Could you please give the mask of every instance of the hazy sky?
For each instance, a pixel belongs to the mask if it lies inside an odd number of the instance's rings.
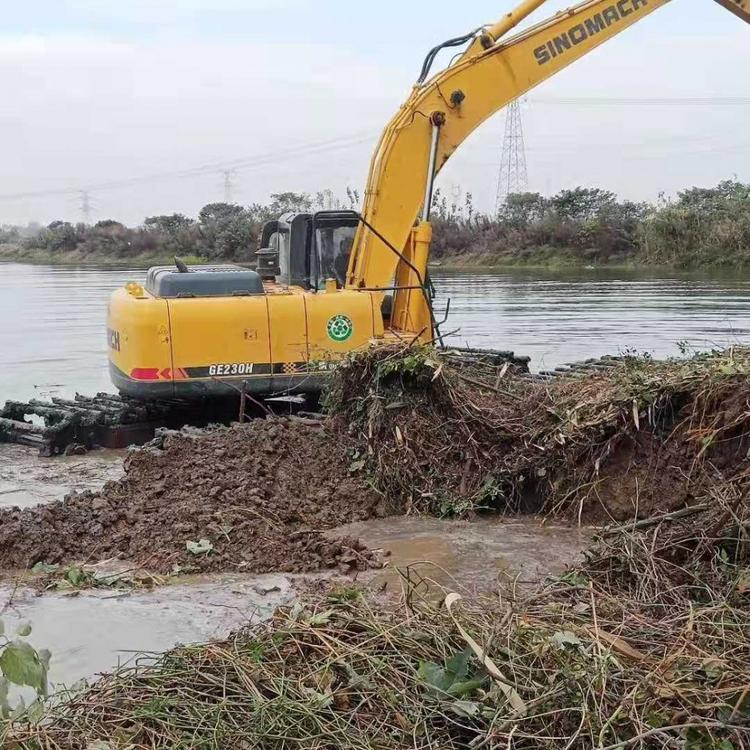
[[[362,3],[339,0],[27,0],[23,3],[4,3],[0,48],[0,80],[3,96],[0,112],[0,194],[70,191],[0,202],[0,222],[81,218],[78,190],[90,189],[94,219],[113,217],[135,224],[146,215],[178,211],[194,215],[203,204],[224,197],[219,167],[206,174],[169,177],[170,173],[237,160],[247,161],[233,176],[236,202],[264,201],[272,191],[361,188],[376,136],[410,90],[426,51],[437,42],[495,20],[512,6],[509,1],[383,0]],[[675,0],[663,9],[531,93],[523,108],[531,189],[547,193],[581,184],[603,186],[632,199],[651,199],[693,184],[707,185],[734,176],[750,182],[750,78],[747,74],[750,28],[710,0]],[[470,190],[484,211],[494,204],[504,118],[502,112],[467,142],[439,178],[446,191]],[[635,102],[631,100],[681,97],[724,99],[713,104]],[[553,0],[537,19],[569,4]],[[133,183],[115,188],[102,183],[132,179]]]

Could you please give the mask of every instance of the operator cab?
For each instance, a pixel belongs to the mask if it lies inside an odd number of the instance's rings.
[[[334,279],[339,289],[345,286],[350,254],[359,222],[359,215],[353,211],[323,211],[315,213],[292,213],[282,216],[279,220],[267,222],[263,228],[260,240],[257,269],[264,280],[273,280],[284,286],[298,286],[308,290],[324,290],[327,280]]]

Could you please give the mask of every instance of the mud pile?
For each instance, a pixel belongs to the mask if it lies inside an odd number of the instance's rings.
[[[24,510],[13,509],[0,512],[0,568],[30,567],[37,563],[93,562],[118,557],[153,571],[167,573],[178,567],[184,571],[302,572],[327,568],[356,569],[370,566],[373,557],[356,539],[325,539],[322,530],[384,513],[379,497],[353,472],[346,442],[320,426],[282,419],[256,421],[199,435],[179,433],[166,436],[163,448],[134,451],[126,461],[124,478],[106,484],[100,492],[74,494],[59,502]]]
[[[680,360],[657,363],[647,358],[627,357],[611,362],[609,368],[547,382],[520,376],[480,363],[468,369],[428,350],[381,350],[356,357],[341,371],[328,403],[340,427],[366,446],[370,471],[395,510],[413,508],[437,514],[465,514],[479,508],[539,512],[597,523],[645,517],[696,503],[746,471],[750,437],[750,349],[737,349]]]

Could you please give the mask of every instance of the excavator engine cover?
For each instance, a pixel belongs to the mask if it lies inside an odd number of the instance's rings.
[[[147,291],[159,298],[200,297],[264,294],[264,290],[261,278],[255,271],[232,265],[223,265],[212,267],[191,267],[187,273],[176,270],[174,266],[153,267],[148,272],[145,286]]]

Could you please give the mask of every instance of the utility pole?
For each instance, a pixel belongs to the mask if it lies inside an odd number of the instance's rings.
[[[89,191],[83,189],[80,193],[80,208],[85,224],[91,224],[91,217],[92,209]]]
[[[236,171],[231,169],[227,169],[220,172],[223,176],[224,200],[225,203],[232,203],[232,195],[234,184],[232,178]]]
[[[505,132],[504,136],[496,200],[496,213],[499,213],[508,196],[515,193],[527,192],[528,186],[528,177],[523,127],[519,100],[515,100],[508,106],[506,113]]]

